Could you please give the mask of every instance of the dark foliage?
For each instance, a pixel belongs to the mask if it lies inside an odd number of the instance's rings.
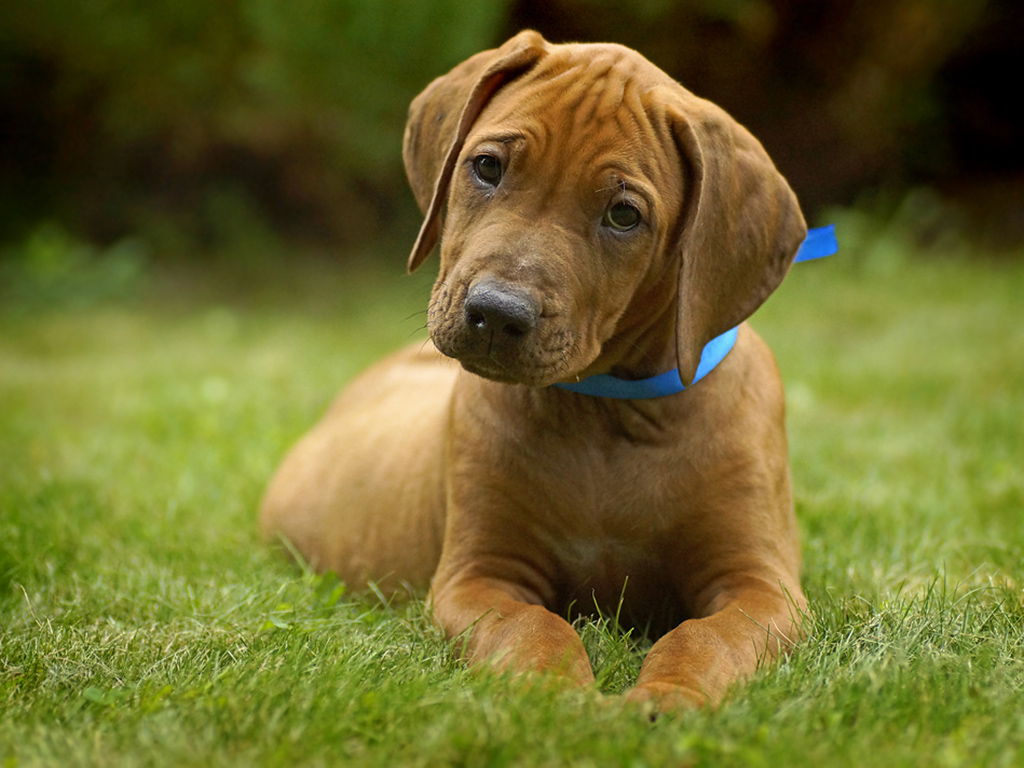
[[[20,243],[47,220],[100,244],[138,236],[158,258],[215,252],[241,259],[255,241],[316,244],[338,250],[376,239],[416,219],[401,167],[400,144],[407,103],[433,76],[524,27],[535,27],[552,40],[613,40],[637,48],[696,92],[721,104],[759,135],[812,214],[883,188],[898,199],[904,190],[923,185],[937,189],[982,228],[1008,240],[1024,239],[1022,111],[1004,77],[1020,71],[1024,54],[1024,8],[1011,0],[835,0],[633,0],[521,0],[469,3],[458,0],[227,0],[213,4],[182,0],[7,0],[0,9],[0,240]]]

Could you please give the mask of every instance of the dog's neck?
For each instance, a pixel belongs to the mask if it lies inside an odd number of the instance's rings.
[[[588,377],[578,382],[557,383],[552,386],[591,396],[618,399],[649,399],[667,396],[681,392],[687,388],[683,383],[678,368],[672,368],[666,372],[652,377],[634,380],[621,378],[608,374],[600,374]],[[717,366],[734,347],[738,334],[738,327],[734,327],[709,342],[703,349],[696,375],[690,387],[694,386]]]
[[[606,374],[592,375],[577,382],[557,383],[553,386],[589,396],[631,400],[657,398],[676,394],[695,385],[715,368],[728,354],[735,344],[738,334],[738,328],[732,328],[709,342],[703,349],[695,378],[689,385],[684,385],[677,367],[652,377],[633,380]],[[825,227],[809,230],[807,237],[798,250],[793,262],[809,261],[837,253],[838,247],[833,224]]]

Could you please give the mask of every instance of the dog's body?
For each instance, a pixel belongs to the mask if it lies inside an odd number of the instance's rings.
[[[436,243],[445,216],[440,273],[431,301],[428,324],[435,347],[417,345],[387,358],[355,381],[287,458],[268,490],[261,515],[266,533],[285,536],[308,561],[354,585],[429,585],[434,617],[470,659],[518,671],[550,671],[577,685],[594,679],[582,644],[564,616],[596,604],[632,623],[665,633],[649,653],[631,698],[664,706],[713,700],[796,637],[804,602],[799,583],[799,547],[790,491],[781,381],[767,346],[743,323],[733,351],[704,379],[677,395],[645,400],[598,398],[550,386],[604,373],[639,380],[677,367],[685,385],[693,381],[704,344],[743,321],[780,282],[807,231],[795,198],[757,142],[718,108],[689,94],[639,55],[620,46],[551,45],[527,31],[495,50],[479,54],[436,81],[413,103],[406,138],[406,164],[414,191],[427,216],[409,264],[416,269]]]

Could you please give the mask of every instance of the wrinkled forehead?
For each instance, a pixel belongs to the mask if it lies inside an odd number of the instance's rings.
[[[577,163],[616,159],[636,166],[637,172],[652,179],[663,172],[665,141],[668,131],[652,98],[656,88],[675,84],[668,76],[634,51],[615,45],[564,45],[540,60],[535,67],[500,90],[482,112],[473,130],[470,141],[506,134],[523,139],[535,156]]]

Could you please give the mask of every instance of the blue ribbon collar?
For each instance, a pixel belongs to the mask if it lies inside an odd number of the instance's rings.
[[[639,380],[622,379],[608,374],[598,374],[573,383],[557,383],[552,386],[580,394],[617,399],[651,399],[678,393],[688,388],[682,382],[678,369],[674,369],[653,377]],[[810,261],[834,254],[839,250],[834,225],[823,227],[809,230],[795,257],[794,262]],[[738,326],[709,341],[703,349],[695,377],[689,387],[693,386],[714,369],[728,354],[734,346],[738,336]]]

